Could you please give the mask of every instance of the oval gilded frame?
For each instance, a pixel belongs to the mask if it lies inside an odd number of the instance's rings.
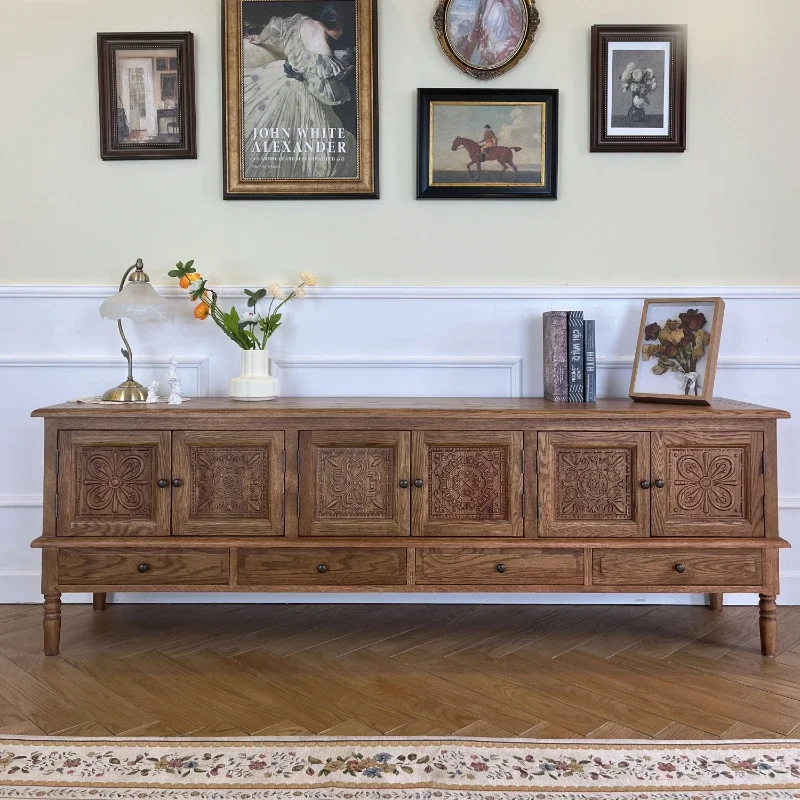
[[[534,0],[519,0],[521,7],[525,10],[527,17],[524,33],[514,53],[503,63],[495,67],[479,67],[465,60],[455,49],[451,43],[447,33],[447,14],[453,0],[439,0],[438,6],[433,18],[436,32],[442,49],[449,59],[462,71],[481,80],[487,80],[503,74],[514,68],[527,53],[534,39],[540,23],[540,16]]]

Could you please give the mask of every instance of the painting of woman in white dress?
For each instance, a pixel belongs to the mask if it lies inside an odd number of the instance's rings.
[[[358,127],[355,72],[356,59],[355,0],[296,2],[246,2],[242,28],[242,132],[245,180],[310,180],[358,178]]]
[[[447,37],[453,49],[464,62],[479,69],[493,69],[504,65],[517,54],[526,36],[528,18],[526,4],[521,0],[452,0],[448,7],[446,22]]]

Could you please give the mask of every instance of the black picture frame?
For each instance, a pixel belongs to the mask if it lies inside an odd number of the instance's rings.
[[[418,144],[417,199],[557,199],[558,164],[559,94],[557,89],[425,89],[418,89]],[[435,170],[436,152],[446,156],[447,144],[436,139],[436,113],[440,108],[444,115],[448,106],[538,106],[541,110],[536,129],[531,134],[542,148],[538,176],[533,170],[521,171],[509,168],[516,156],[505,154],[506,163],[499,158],[490,160],[491,169],[471,160],[481,131],[470,130],[474,138],[458,135],[465,142],[456,146],[456,138],[450,147],[452,151],[464,151],[466,177],[461,177],[459,169]],[[521,148],[500,142],[497,151],[506,150],[521,152]]]
[[[195,76],[193,34],[188,32],[97,33],[100,131],[101,159],[106,160],[197,159],[195,92]],[[119,51],[141,51],[143,60],[152,61],[150,80],[154,91],[161,86],[159,66],[174,64],[177,83],[177,100],[174,106],[158,108],[160,104],[155,96],[145,99],[146,136],[139,138],[131,136],[126,105],[118,94],[117,55]],[[164,51],[177,52],[177,56],[163,55]],[[157,57],[152,51],[162,53]]]
[[[640,152],[681,153],[687,149],[687,121],[688,27],[684,25],[596,25],[591,28],[590,152]],[[614,111],[609,112],[609,86],[622,78],[609,62],[610,44],[669,42],[668,76],[654,76],[661,82],[662,100],[666,112],[662,121],[665,132],[657,134],[649,133],[644,120],[632,119],[627,134],[625,126],[619,126],[613,134]],[[641,114],[646,117],[649,113],[650,98],[645,96],[642,102]],[[629,118],[634,112],[633,93],[626,89],[631,95],[631,107],[628,111]],[[665,86],[669,87],[668,101],[663,92]]]
[[[357,121],[355,133],[358,166],[356,176],[317,178],[313,176],[289,177],[265,177],[248,175],[246,163],[247,134],[246,129],[246,106],[243,93],[245,78],[244,33],[257,33],[264,25],[252,27],[253,19],[259,16],[259,5],[285,11],[287,6],[297,6],[293,14],[307,13],[309,0],[222,0],[223,172],[223,200],[283,200],[380,199],[378,71],[378,0],[353,0],[355,51],[353,105]],[[325,4],[318,1],[319,10],[324,11]],[[247,6],[247,16],[243,12],[243,6]]]

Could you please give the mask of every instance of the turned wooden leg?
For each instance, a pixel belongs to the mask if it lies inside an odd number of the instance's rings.
[[[776,596],[772,595],[760,594],[759,610],[760,612],[759,618],[761,646],[762,655],[767,656],[775,656],[777,648],[777,629]]]
[[[723,605],[723,593],[709,593],[709,608],[713,611],[718,612],[722,611]]]
[[[106,609],[106,600],[107,596],[105,592],[100,593],[93,593],[93,609],[96,611],[102,611]]]
[[[60,642],[61,620],[61,593],[47,594],[44,597],[44,651],[46,656],[53,656],[58,654]]]

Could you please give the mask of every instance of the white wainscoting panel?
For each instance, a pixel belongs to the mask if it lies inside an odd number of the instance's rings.
[[[701,289],[636,287],[456,288],[394,286],[314,289],[306,300],[291,303],[270,352],[286,396],[541,396],[542,312],[555,309],[579,309],[597,321],[599,396],[626,396],[643,297],[722,296],[727,304],[715,394],[788,409],[795,419],[779,422],[781,534],[800,544],[800,354],[795,331],[800,312],[800,287],[705,287]],[[0,602],[39,602],[39,552],[28,547],[41,528],[42,422],[29,417],[34,408],[99,393],[125,379],[125,366],[115,325],[98,317],[99,302],[116,290],[112,287],[0,286],[0,418],[3,422],[0,468]],[[239,373],[239,351],[211,323],[194,320],[185,293],[172,287],[160,290],[177,305],[178,319],[170,324],[125,324],[135,357],[135,376],[141,383],[164,379],[170,354],[177,358],[186,396],[226,395],[228,380]],[[476,595],[455,593],[428,595],[396,594],[336,596],[340,602],[579,602],[703,602],[699,595]],[[117,595],[118,602],[243,602],[330,601],[330,595],[140,595]],[[782,552],[782,603],[800,603],[800,553]],[[57,305],[57,325],[31,324]],[[241,289],[227,286],[222,293],[232,304],[242,299]],[[754,597],[730,595],[726,601],[754,603]],[[65,601],[86,601],[86,596],[66,595]]]

